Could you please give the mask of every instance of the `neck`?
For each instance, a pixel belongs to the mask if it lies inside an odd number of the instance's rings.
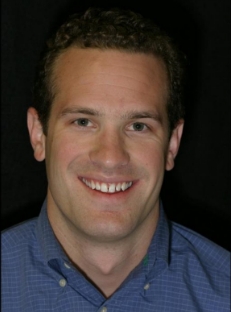
[[[48,212],[48,215],[51,225],[56,236],[70,260],[83,275],[91,281],[101,292],[107,298],[111,296],[122,283],[133,269],[140,263],[146,254],[156,228],[159,214],[159,210],[156,210],[153,214],[148,216],[148,224],[141,224],[131,236],[115,241],[105,242],[89,239],[88,237],[70,230],[70,225],[63,224],[62,227]]]

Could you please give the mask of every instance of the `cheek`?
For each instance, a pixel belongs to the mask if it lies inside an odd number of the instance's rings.
[[[53,137],[50,141],[49,140],[47,145],[49,152],[50,158],[52,157],[57,160],[63,161],[67,160],[71,158],[82,150],[81,148],[74,138],[67,136],[62,135],[58,136]]]
[[[70,144],[69,140],[59,137],[56,136],[55,138],[50,138],[50,140],[47,140],[46,153],[46,164],[48,173],[57,174],[58,171],[61,171],[61,168],[66,167],[75,153],[74,144]]]
[[[149,144],[140,144],[138,148],[137,149],[137,145],[132,151],[131,149],[131,153],[133,157],[136,161],[137,162],[148,168],[150,168],[150,170],[154,170],[158,168],[157,167],[161,169],[165,164],[165,159],[166,155],[164,147],[160,143],[156,144],[156,142],[152,142]]]

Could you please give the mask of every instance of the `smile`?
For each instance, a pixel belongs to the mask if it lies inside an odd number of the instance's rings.
[[[90,181],[84,178],[82,178],[83,183],[89,187],[90,188],[94,190],[100,191],[104,193],[114,193],[122,191],[124,191],[132,186],[132,182],[126,182],[112,183],[98,182],[91,180]]]

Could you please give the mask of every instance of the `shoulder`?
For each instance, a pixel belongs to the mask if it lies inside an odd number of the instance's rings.
[[[230,252],[221,247],[205,237],[186,227],[172,222],[170,229],[170,258],[168,274],[171,276],[172,286],[176,289],[181,289],[180,293],[194,306],[197,311],[230,311]]]
[[[12,261],[16,261],[17,257],[24,256],[26,251],[27,250],[31,247],[35,246],[36,240],[36,233],[35,235],[36,230],[37,218],[35,218],[21,223],[10,228],[2,231],[1,234],[1,241],[2,257],[2,261],[12,259]]]
[[[197,263],[204,268],[210,271],[224,276],[225,277],[230,277],[230,252],[205,237],[186,227],[182,225],[172,222],[172,249],[173,253],[187,255],[188,259],[191,260],[191,265]]]

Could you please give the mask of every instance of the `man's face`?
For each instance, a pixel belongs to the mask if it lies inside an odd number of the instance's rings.
[[[87,238],[98,241],[113,241],[134,235],[142,228],[151,228],[158,218],[159,196],[165,169],[170,170],[173,166],[173,160],[177,152],[180,139],[180,130],[176,130],[169,141],[166,106],[167,98],[167,77],[164,64],[157,58],[141,54],[134,54],[110,50],[102,51],[95,49],[85,49],[71,48],[60,56],[55,65],[53,75],[55,86],[55,98],[52,104],[47,136],[42,136],[45,143],[43,154],[36,159],[46,158],[48,182],[48,214],[52,224],[57,224]]]

